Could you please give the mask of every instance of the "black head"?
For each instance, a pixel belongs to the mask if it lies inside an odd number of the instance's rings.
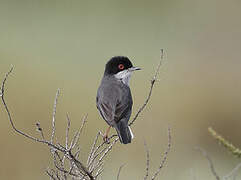
[[[114,56],[116,57],[112,57],[107,63],[105,69],[105,73],[103,74],[108,75],[113,75],[118,73],[119,72],[133,67],[132,63],[131,62],[127,57],[121,56]]]

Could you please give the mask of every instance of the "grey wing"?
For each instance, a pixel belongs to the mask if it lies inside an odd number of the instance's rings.
[[[116,106],[115,110],[115,114],[114,119],[117,124],[121,119],[126,119],[126,121],[128,121],[131,115],[132,109],[132,103],[133,105],[131,93],[129,87],[124,89],[124,96],[122,96],[122,98],[118,100]]]
[[[102,86],[102,87],[98,89],[97,95],[96,102],[97,107],[102,117],[109,125],[114,126],[122,119],[124,118],[128,121],[130,117],[132,108],[132,99],[131,95],[130,88],[126,86],[116,86],[116,84],[112,84],[112,86]]]
[[[99,111],[102,117],[108,124],[112,126],[115,125],[112,123],[114,123],[113,121],[114,117],[113,119],[114,115],[113,113],[114,111],[112,107],[111,109],[111,106],[104,102],[98,101],[97,102],[97,108]]]
[[[115,124],[114,118],[115,108],[116,106],[115,99],[111,98],[106,98],[109,96],[103,96],[103,94],[99,93],[98,94],[96,100],[97,109],[98,109],[102,117],[109,125],[114,126]]]

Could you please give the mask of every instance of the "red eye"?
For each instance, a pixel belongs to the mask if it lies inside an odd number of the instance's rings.
[[[118,67],[121,71],[122,70],[124,69],[124,65],[123,64],[119,64]]]

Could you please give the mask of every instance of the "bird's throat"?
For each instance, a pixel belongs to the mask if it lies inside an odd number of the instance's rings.
[[[123,70],[125,71],[118,72],[115,76],[115,78],[121,81],[123,82],[121,83],[127,84],[125,85],[129,86],[129,84],[132,72],[127,70]]]

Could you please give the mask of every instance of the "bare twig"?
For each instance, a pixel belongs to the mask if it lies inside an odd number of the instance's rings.
[[[88,115],[85,115],[82,120],[82,123],[80,127],[76,132],[70,144],[69,150],[73,149],[76,145],[79,139],[79,137],[86,122],[87,116]]]
[[[52,179],[52,180],[57,180],[57,177],[55,177],[55,175],[54,176],[55,172],[52,169],[51,170],[49,169],[46,170],[46,174],[50,177],[50,179]],[[53,174],[54,173],[54,174]]]
[[[214,165],[211,159],[205,150],[199,147],[196,147],[196,150],[200,151],[202,154],[208,161],[210,169],[213,175],[216,179],[216,180],[220,180],[220,178],[216,171],[214,167]]]
[[[98,138],[100,135],[100,131],[99,131],[96,136],[90,151],[87,161],[87,165],[89,165],[91,158],[92,158],[95,147],[98,140]]]
[[[141,113],[148,103],[152,94],[152,91],[155,83],[157,79],[157,76],[159,72],[160,68],[162,64],[163,56],[163,49],[161,49],[160,61],[158,65],[154,75],[151,81],[150,91],[149,92],[147,98],[144,103],[139,109],[135,115],[133,119],[129,124],[130,127],[135,121],[138,117],[140,113]]]
[[[64,180],[67,180],[67,174],[64,169],[63,158],[61,158],[58,152],[59,151],[52,151],[53,155],[54,163],[55,167],[59,170],[61,175]]]
[[[46,144],[53,147],[54,148],[59,150],[62,151],[62,149],[60,149],[56,146],[45,140],[41,140],[32,136],[29,135],[16,128],[15,124],[13,122],[11,114],[9,109],[5,101],[5,86],[8,76],[12,73],[13,69],[13,65],[8,72],[6,74],[2,83],[1,88],[1,99],[8,116],[8,118],[12,127],[14,130],[14,131],[23,136],[34,141]]]
[[[151,180],[153,180],[157,177],[160,172],[160,171],[163,167],[166,161],[167,161],[167,157],[171,147],[171,131],[169,126],[168,131],[168,143],[167,148],[164,154],[163,159],[162,159],[158,169],[157,170],[152,177]]]
[[[56,93],[55,99],[54,102],[53,112],[52,119],[52,133],[51,137],[50,142],[53,143],[53,140],[55,132],[55,126],[56,112],[57,103],[59,94],[60,94],[60,89],[58,89]]]
[[[120,174],[122,169],[125,165],[126,164],[122,164],[119,168],[117,176],[117,180],[119,180]]]
[[[97,171],[95,174],[94,178],[97,180],[98,178],[98,180],[102,178],[100,176],[104,171],[104,165],[102,165]]]
[[[106,156],[111,150],[114,145],[115,143],[116,145],[116,143],[119,139],[120,138],[116,138],[109,146],[99,159],[99,162],[98,160],[97,165],[103,161],[103,160]]]
[[[119,138],[115,138],[117,139],[114,139],[110,145],[104,148],[99,152],[95,154],[95,155],[91,160],[88,166],[88,167],[90,171],[91,172],[95,171],[100,165],[103,161],[106,156],[111,150],[116,143],[118,142]],[[99,157],[99,159],[96,158]]]
[[[41,128],[40,123],[37,122],[36,124],[37,128],[37,131],[39,131],[43,140],[45,140],[45,138],[43,133],[43,129]]]
[[[88,169],[89,168],[91,167],[98,156],[105,152],[105,151],[108,147],[109,146],[105,147],[107,146],[103,146],[107,144],[104,142],[103,142],[97,146],[93,152],[91,157],[90,158],[88,165]],[[114,135],[113,135],[108,139],[111,139],[116,136]],[[103,148],[102,150],[100,149]]]
[[[52,151],[53,155],[57,153],[57,151],[59,151],[63,153],[65,158],[66,157],[76,166],[78,171],[86,176],[91,180],[95,180],[92,174],[87,170],[85,166],[72,155],[71,150],[70,150],[63,146],[59,144],[54,144],[53,141],[54,136],[55,132],[55,119],[56,113],[57,99],[59,95],[59,90],[57,91],[55,99],[53,111],[52,128],[52,132],[51,136],[50,141],[45,140],[43,134],[42,135],[42,140],[29,135],[16,128],[15,124],[13,122],[12,117],[5,100],[4,98],[5,92],[5,85],[8,77],[14,68],[12,66],[11,69],[6,74],[2,83],[1,87],[1,91],[0,93],[2,102],[7,113],[8,117],[9,120],[14,131],[23,136],[36,142],[42,143],[48,145],[51,149],[51,153]],[[60,174],[59,176],[59,171],[55,171],[51,169],[51,171],[47,169],[46,173],[53,179],[61,179]],[[77,134],[74,138],[75,139],[72,144],[75,145],[76,143],[75,141],[78,135],[81,131],[83,127],[82,125]],[[63,163],[61,166],[64,167]],[[40,125],[37,127],[40,128]],[[42,128],[38,130],[42,130]],[[61,160],[59,161],[63,161],[63,159]]]
[[[149,175],[149,167],[150,163],[149,150],[145,141],[144,140],[144,144],[146,152],[146,159],[147,157],[146,162],[146,173],[144,179],[144,180],[148,180],[147,179]]]
[[[70,151],[69,154],[70,152],[69,156],[71,157],[71,161],[75,164],[81,174],[81,172],[82,170],[84,174],[85,172],[86,176],[87,176],[91,179],[89,180],[94,180],[94,179],[93,175],[89,172],[83,164],[83,163],[75,159],[75,158],[71,153]]]
[[[103,170],[104,172],[103,165],[97,172],[95,176],[96,179],[102,172],[103,174]]]
[[[69,137],[70,123],[70,119],[68,113],[66,115],[67,123],[66,132],[66,136],[65,140],[66,138],[65,147],[67,150],[68,146]]]
[[[241,163],[237,164],[235,168],[231,170],[232,171],[223,177],[224,180],[228,180],[229,178],[234,177],[235,180],[235,174],[236,176],[237,172],[241,167]]]

